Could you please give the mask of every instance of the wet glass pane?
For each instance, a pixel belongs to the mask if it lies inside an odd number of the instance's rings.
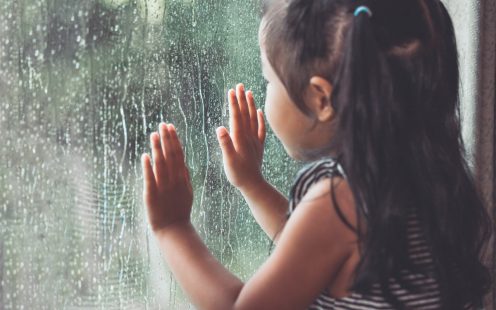
[[[265,87],[261,74],[257,39],[259,8],[258,1],[116,0],[71,1],[67,0],[1,0],[0,5],[0,127],[2,139],[0,151],[0,309],[117,308],[140,309],[183,309],[191,307],[160,257],[158,248],[148,229],[142,201],[142,177],[140,154],[149,151],[148,136],[163,121],[175,123],[184,144],[195,192],[193,223],[215,256],[245,281],[268,256],[269,240],[254,220],[241,194],[226,181],[215,130],[220,125],[228,126],[226,91],[240,81],[254,91],[257,106],[262,107]],[[269,129],[264,164],[264,175],[283,192],[287,192],[296,167]]]

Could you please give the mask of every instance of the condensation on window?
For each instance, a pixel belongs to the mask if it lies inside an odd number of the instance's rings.
[[[214,129],[221,125],[228,126],[226,92],[240,81],[253,90],[257,106],[263,108],[265,87],[261,74],[257,36],[260,10],[258,1],[234,0],[197,1],[193,0],[93,0],[81,1],[59,0],[1,0],[0,8],[0,309],[182,309],[193,308],[162,260],[155,239],[150,235],[142,200],[142,177],[140,154],[149,151],[149,134],[156,130],[160,121],[172,122],[177,128],[185,150],[194,188],[193,224],[214,255],[241,279],[247,280],[268,256],[270,241],[254,220],[240,193],[228,183],[223,171],[221,155]],[[287,192],[297,167],[268,128],[263,172],[266,178],[283,192]]]

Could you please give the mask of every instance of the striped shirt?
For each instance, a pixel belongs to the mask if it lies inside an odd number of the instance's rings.
[[[390,292],[408,309],[440,309],[440,294],[438,283],[434,277],[429,277],[423,274],[413,274],[405,271],[405,279],[411,280],[410,283],[416,286],[420,285],[424,290],[420,293],[413,293],[402,287],[392,277],[390,281]],[[308,164],[299,170],[290,191],[288,216],[290,215],[311,186],[323,178],[330,178],[336,175],[346,178],[346,175],[341,165],[333,158],[326,157]],[[374,309],[395,309],[386,300],[377,282],[367,294],[352,292],[348,296],[340,298],[334,298],[328,295],[326,287],[307,309],[337,309],[342,310],[353,309],[357,310]],[[410,212],[407,224],[407,229],[409,254],[414,263],[431,274],[434,268],[432,255],[429,250],[418,219],[416,213]]]

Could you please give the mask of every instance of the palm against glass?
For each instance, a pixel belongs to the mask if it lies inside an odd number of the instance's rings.
[[[153,166],[148,154],[142,155],[142,160],[144,175],[144,198],[148,213],[148,218],[153,231],[156,232],[176,223],[189,223],[192,208],[193,192],[189,174],[185,161],[182,145],[172,124],[161,123],[159,127],[160,135],[156,132],[150,135],[153,159]],[[261,169],[266,132],[262,111],[256,109],[252,92],[245,93],[243,84],[237,84],[236,93],[232,89],[229,91],[230,133],[222,126],[217,129],[217,134],[222,151],[225,172],[230,183],[240,189],[251,186],[263,180]]]
[[[142,156],[142,160],[144,173],[144,198],[148,213],[148,217],[152,230],[156,232],[173,224],[180,223],[189,223],[193,198],[193,193],[190,179],[188,169],[185,163],[183,150],[173,125],[161,123],[159,127],[160,131],[160,135],[156,132],[152,133],[150,137],[154,162],[152,167],[150,159],[147,153]]]
[[[251,186],[255,183],[263,180],[261,170],[266,132],[263,114],[260,109],[256,109],[252,91],[245,92],[243,84],[238,84],[235,91],[231,89],[228,93],[230,117],[230,134],[223,125],[217,129],[217,136],[222,150],[225,173],[230,183],[239,189]]]

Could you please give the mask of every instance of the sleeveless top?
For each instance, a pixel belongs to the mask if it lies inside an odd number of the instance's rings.
[[[345,171],[335,158],[327,157],[307,164],[299,170],[290,191],[288,216],[289,217],[310,187],[323,178],[331,178],[336,175],[346,178]],[[408,273],[404,278],[410,280],[409,284],[419,285],[426,290],[421,293],[413,293],[400,286],[395,279],[390,278],[390,292],[408,309],[441,309],[440,294],[437,280],[433,277],[428,277],[423,274],[414,274]],[[367,294],[361,294],[357,292],[352,292],[348,296],[340,298],[334,298],[328,295],[327,286],[322,290],[320,294],[308,308],[313,310],[328,309],[345,310],[349,309],[360,310],[383,309],[395,309],[386,300],[377,282]],[[407,225],[407,229],[409,248],[409,254],[415,264],[417,264],[429,272],[434,270],[433,259],[423,235],[419,220],[414,212],[410,212]],[[466,305],[464,309],[470,309],[470,305]]]

